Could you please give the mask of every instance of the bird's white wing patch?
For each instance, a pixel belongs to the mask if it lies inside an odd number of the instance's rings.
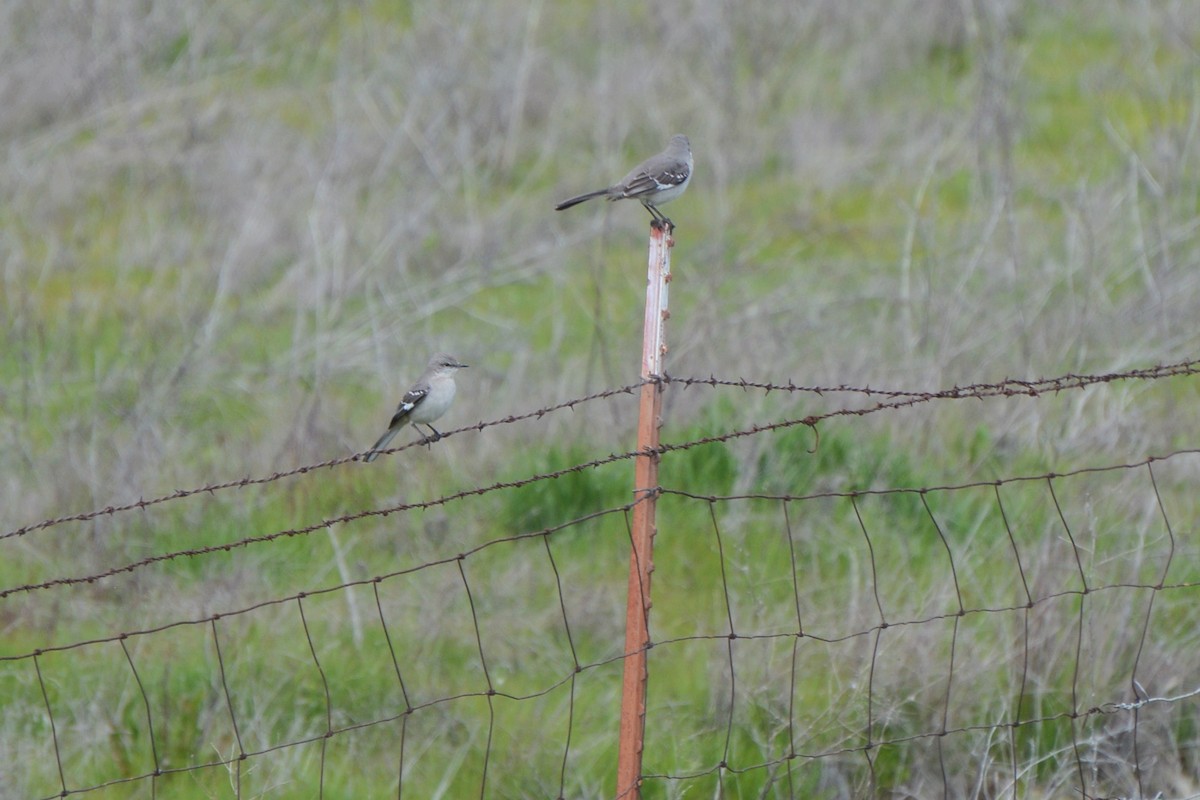
[[[668,170],[661,173],[655,177],[655,181],[660,189],[679,185],[685,182],[689,176],[690,171],[685,164],[679,170]]]

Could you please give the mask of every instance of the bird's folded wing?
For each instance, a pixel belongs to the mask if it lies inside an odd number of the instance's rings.
[[[642,173],[631,178],[624,182],[622,195],[625,197],[637,197],[656,192],[661,188],[657,180],[648,174]]]
[[[390,423],[389,427],[394,426],[408,416],[417,405],[425,398],[428,393],[428,389],[424,388],[415,388],[408,391],[402,399]]]
[[[654,179],[661,188],[668,188],[673,186],[677,186],[685,182],[689,176],[690,170],[687,164],[679,164],[679,166],[664,170],[657,174]]]
[[[643,172],[628,178],[623,185],[623,196],[628,197],[637,197],[677,186],[685,181],[688,175],[687,165],[681,165],[680,168],[661,171],[651,174]]]

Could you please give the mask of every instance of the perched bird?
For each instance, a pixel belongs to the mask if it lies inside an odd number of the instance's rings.
[[[632,170],[619,182],[609,187],[582,194],[563,201],[556,206],[556,210],[563,210],[593,198],[604,197],[611,201],[626,199],[638,199],[650,213],[655,223],[673,228],[672,222],[658,210],[657,206],[667,203],[683,194],[692,176],[693,158],[688,138],[681,134],[672,136],[666,149],[662,152],[647,159]]]
[[[433,439],[425,437],[424,442],[439,440],[442,435],[430,424],[442,416],[449,408],[455,396],[456,386],[453,375],[457,370],[469,366],[458,361],[450,355],[439,353],[430,358],[425,370],[413,386],[403,397],[386,431],[372,447],[364,461],[370,462],[376,459],[380,453],[405,425],[410,423],[420,432],[419,425],[423,424],[433,432]]]

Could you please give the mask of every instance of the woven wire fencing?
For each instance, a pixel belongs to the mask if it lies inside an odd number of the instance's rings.
[[[1113,374],[1066,376],[919,392],[664,377],[666,399],[706,391],[733,403],[767,395],[824,404],[823,412],[721,424],[674,439],[668,416],[661,453],[641,796],[645,797],[913,798],[1200,797],[1200,566],[1197,537],[1200,450],[1186,447],[1105,459],[1059,472],[1009,466],[1000,476],[922,485],[920,459],[878,443],[887,425],[913,425],[948,404],[1039,404],[1123,385],[1162,386],[1195,379],[1200,361]],[[510,424],[536,429],[557,414],[635,408],[637,384],[453,431],[431,449],[410,443],[368,469],[351,456],[260,477],[239,478],[45,520],[0,533],[1,555],[29,578],[0,588],[0,797],[614,797],[630,535],[633,451],[548,449],[540,470],[431,497],[384,503],[362,490],[361,470],[417,464]],[[280,528],[278,510],[311,495],[327,496],[339,512]],[[940,459],[978,465],[978,453],[939,454]]]

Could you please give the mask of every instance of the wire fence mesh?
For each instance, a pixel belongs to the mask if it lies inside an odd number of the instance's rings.
[[[662,444],[642,793],[649,797],[1200,797],[1200,681],[1196,520],[1200,450],[1183,446],[1058,472],[1014,470],[1000,477],[923,485],[909,467],[876,450],[865,473],[851,456],[860,419],[954,401],[1030,402],[1117,382],[1145,384],[1197,374],[1199,361],[1122,372],[916,391],[664,377],[664,393],[703,391],[855,398],[815,414],[766,418]],[[0,695],[7,699],[0,748],[5,797],[407,797],[613,797],[630,529],[633,450],[548,463],[550,468],[432,497],[381,504],[348,487],[365,470],[348,457],[58,516],[0,533],[3,556],[29,578],[0,588]],[[393,463],[436,458],[455,438],[636,396],[640,382],[446,433],[445,443],[390,456]],[[321,491],[333,493],[343,510],[278,528],[274,502]],[[739,442],[769,443],[772,460],[732,453]]]

